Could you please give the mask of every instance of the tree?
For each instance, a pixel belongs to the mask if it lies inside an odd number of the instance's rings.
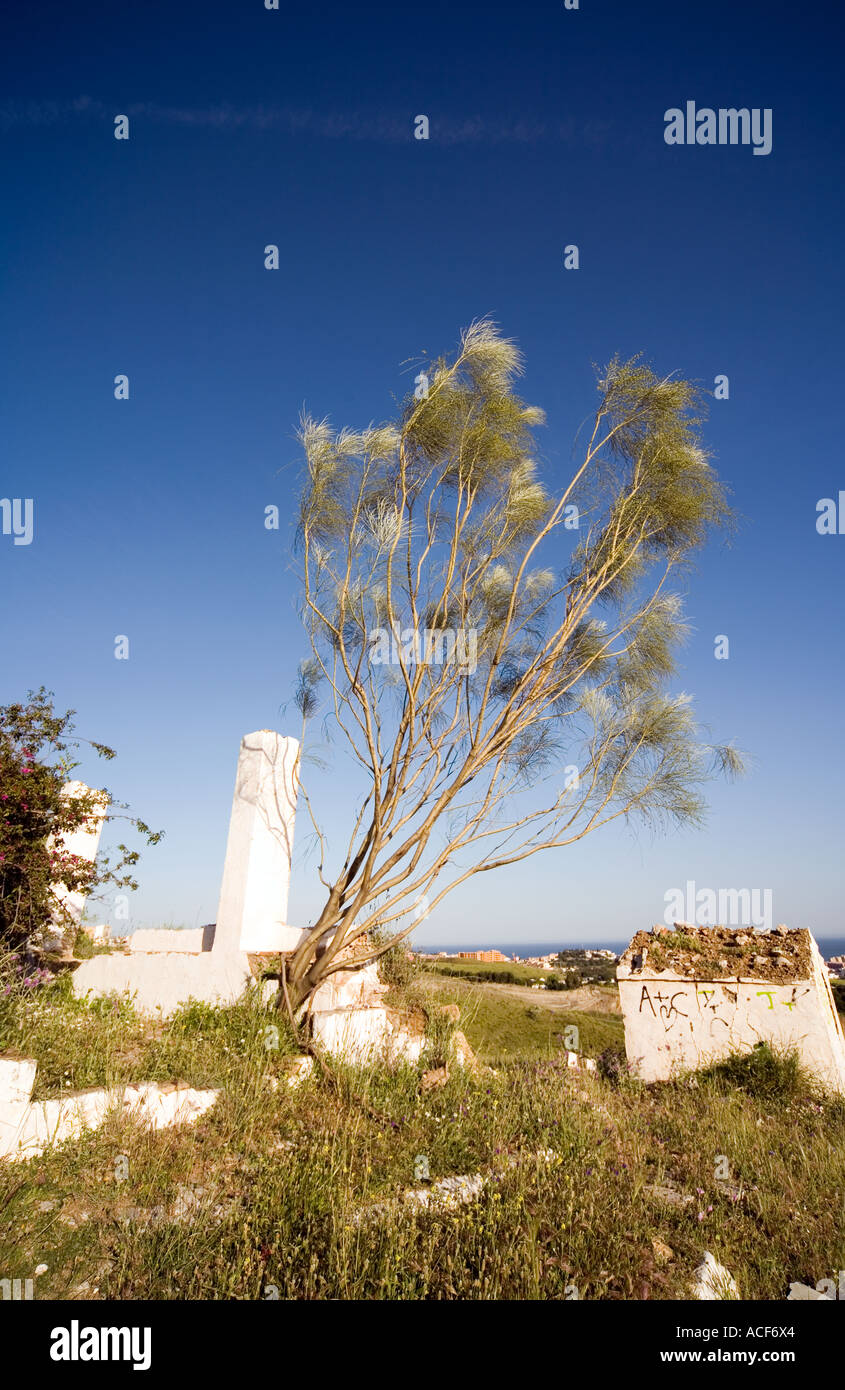
[[[693,383],[657,375],[639,359],[614,359],[598,377],[598,404],[581,458],[563,491],[554,496],[540,479],[534,435],[545,415],[515,394],[522,356],[490,320],[467,328],[452,361],[441,357],[417,377],[418,389],[402,403],[397,422],[354,432],[304,417],[300,433],[306,464],[298,527],[305,620],[312,654],[300,667],[297,701],[305,726],[318,710],[320,683],[328,687],[330,710],[362,770],[363,789],[342,863],[330,873],[328,847],[304,786],[299,789],[314,827],[326,905],[282,970],[285,999],[298,1020],[315,988],[334,971],[365,964],[411,932],[421,916],[467,878],[573,842],[614,819],[697,824],[703,817],[702,785],[711,775],[741,770],[737,750],[703,743],[687,696],[666,690],[685,631],[680,597],[667,586],[731,512],[700,438],[703,401]]]
[[[133,890],[137,885],[130,872],[141,855],[123,844],[118,845],[119,859],[113,863],[103,855],[94,864],[71,854],[62,845],[63,838],[86,825],[103,793],[91,790],[77,795],[63,795],[62,789],[78,764],[72,754],[84,741],[74,735],[74,710],[59,715],[53,710],[52,693],[42,689],[28,692],[27,702],[0,706],[0,942],[15,946],[27,943],[35,947],[47,926],[69,927],[75,924],[55,896],[55,885],[89,894],[106,885]],[[153,832],[140,820],[124,816],[151,845],[161,840],[161,832]],[[116,753],[101,743],[89,743],[98,755],[110,761]],[[106,792],[109,803],[117,809],[125,809]]]

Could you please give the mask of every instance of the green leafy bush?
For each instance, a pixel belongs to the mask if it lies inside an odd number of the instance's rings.
[[[11,947],[37,943],[37,935],[53,921],[59,927],[72,925],[54,893],[59,884],[69,893],[81,891],[88,895],[106,884],[129,889],[137,887],[130,871],[140,858],[138,851],[118,845],[119,859],[112,865],[105,856],[93,863],[69,853],[62,845],[63,838],[84,827],[104,796],[116,806],[108,792],[85,789],[71,796],[62,792],[77,764],[72,753],[84,741],[101,757],[110,760],[116,755],[109,747],[74,737],[74,710],[59,715],[54,711],[51,693],[42,688],[37,692],[29,692],[27,702],[0,706],[0,940]],[[127,818],[150,844],[162,838],[137,819]]]
[[[778,1052],[765,1042],[759,1042],[749,1053],[737,1053],[712,1067],[705,1073],[731,1089],[740,1089],[760,1099],[771,1101],[788,1100],[814,1093],[814,1083],[802,1064],[796,1052]]]

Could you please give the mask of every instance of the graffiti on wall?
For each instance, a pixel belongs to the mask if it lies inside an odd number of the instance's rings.
[[[775,1012],[783,1008],[791,1012],[802,998],[812,992],[810,983],[791,985],[760,984],[730,985],[713,982],[690,981],[686,982],[653,980],[642,984],[638,1013],[661,1023],[665,1035],[681,1030],[699,1032],[702,1026],[713,1037],[730,1033],[740,1007],[747,1023],[750,1004],[753,1011]]]

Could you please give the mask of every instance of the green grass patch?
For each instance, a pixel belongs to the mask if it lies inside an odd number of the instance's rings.
[[[559,1056],[562,1051],[571,1050],[596,1058],[606,1047],[624,1044],[624,1032],[621,1016],[573,1010],[552,1009],[544,1006],[541,993],[537,991],[537,1002],[527,1002],[498,994],[494,987],[475,986],[456,981],[449,984],[442,983],[437,987],[436,998],[438,1003],[457,1003],[461,1010],[460,1027],[481,1060],[493,1066],[508,1060]],[[571,1027],[578,1028],[577,1047],[567,1048],[564,1034]]]
[[[113,1114],[101,1129],[23,1164],[0,1163],[0,1266],[6,1278],[34,1278],[39,1299],[555,1299],[684,1298],[703,1249],[710,1249],[733,1273],[744,1299],[783,1299],[792,1280],[813,1284],[845,1266],[845,1105],[818,1097],[788,1060],[754,1054],[679,1082],[653,1086],[567,1070],[557,1035],[575,1021],[588,1056],[622,1042],[619,1017],[547,1009],[497,995],[495,988],[443,980],[425,985],[428,998],[461,1004],[461,1028],[496,1072],[477,1078],[455,1070],[444,1087],[422,1093],[418,1070],[328,1066],[292,1092],[282,1080],[290,1043],[279,1019],[254,996],[232,1010],[189,1004],[163,1026],[139,1019],[123,1000],[93,1006],[68,997],[67,986],[0,996],[1,1048],[39,1058],[49,1091],[112,1080],[183,1079],[220,1088],[219,1103],[193,1127],[149,1133],[124,1115]],[[487,1180],[479,1199],[450,1211],[413,1212],[389,1205],[377,1220],[360,1215],[418,1185],[421,1159],[431,1179],[481,1172]],[[650,1189],[663,1187],[688,1196],[683,1206],[659,1201]]]

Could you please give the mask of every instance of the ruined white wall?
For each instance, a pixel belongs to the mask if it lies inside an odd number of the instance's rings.
[[[96,955],[82,962],[73,974],[73,992],[79,997],[128,992],[132,995],[136,1009],[143,1014],[166,1017],[190,999],[221,1006],[231,1005],[239,999],[252,978],[247,957],[242,954],[211,950],[199,954],[155,951]]]
[[[316,1012],[326,1012],[345,1009],[379,1008],[389,988],[380,981],[377,962],[373,961],[356,970],[339,970],[327,977],[314,992],[311,1008]]]
[[[303,931],[286,923],[296,796],[294,768],[298,750],[298,741],[264,729],[245,736],[241,742],[216,927],[185,930],[146,930],[137,932],[129,939],[129,953],[93,956],[74,971],[73,990],[79,996],[129,992],[139,1012],[166,1017],[190,999],[223,1006],[237,1002],[252,978],[247,953],[273,953],[294,948]]]
[[[423,1053],[426,1044],[424,1028],[417,1029],[410,1018],[384,1004],[389,987],[380,979],[377,960],[355,970],[338,970],[323,981],[314,993],[310,1009],[312,1035],[316,1044],[326,1052],[353,1065],[367,1065],[380,1061],[392,1064],[400,1060],[415,1064]],[[364,943],[347,948],[339,958],[354,956]]]
[[[401,1060],[413,1065],[417,1062],[425,1049],[426,1041],[423,1029],[413,1029],[408,1026],[408,1020],[393,1010],[383,1006],[359,1006],[320,1011],[312,1015],[312,1032],[315,1043],[326,1052],[343,1060],[351,1065],[367,1065],[381,1061],[391,1064]]]
[[[824,964],[811,935],[811,969],[808,977],[785,984],[749,977],[692,979],[677,972],[634,967],[629,951],[620,961],[617,973],[625,1029],[626,1051],[632,1074],[646,1082],[666,1080],[681,1072],[706,1067],[736,1052],[750,1051],[761,1040],[777,1049],[795,1050],[810,1073],[829,1091],[845,1093],[845,1041],[835,1008]]]
[[[272,954],[295,949],[304,932],[286,922],[296,800],[295,765],[299,750],[298,741],[265,729],[246,735],[241,741],[216,926],[213,935],[206,929],[137,931],[129,940],[129,952],[95,956],[81,963],[74,972],[73,987],[78,996],[129,992],[139,1012],[166,1017],[190,999],[224,1007],[238,1001],[252,978],[247,953]],[[417,1060],[425,1046],[423,1037],[402,1024],[383,1002],[386,991],[374,962],[359,970],[338,970],[316,990],[310,1006],[314,1039],[329,1052],[358,1063],[377,1058]],[[344,954],[354,956],[361,943]]]
[[[160,952],[168,952],[182,954],[199,954],[206,950],[210,950],[214,935],[205,928],[177,929],[155,928],[136,930],[128,939],[128,948],[131,953]]]
[[[37,1067],[35,1060],[0,1058],[0,1159],[22,1160],[38,1156],[49,1146],[77,1138],[86,1131],[100,1127],[108,1114],[116,1110],[135,1116],[145,1125],[154,1129],[193,1123],[216,1103],[219,1092],[165,1083],[142,1083],[107,1089],[94,1090],[33,1103],[30,1099]]]

